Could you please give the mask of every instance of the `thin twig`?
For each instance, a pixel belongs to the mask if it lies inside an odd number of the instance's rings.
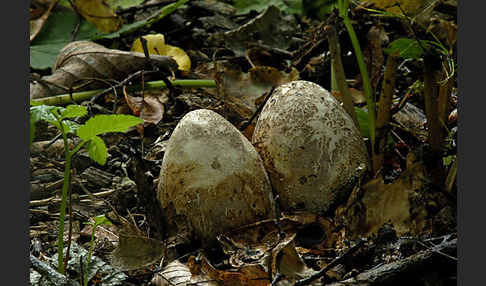
[[[310,276],[310,277],[299,280],[294,283],[293,286],[301,286],[310,284],[313,281],[325,275],[326,272],[335,266],[339,264],[346,258],[352,254],[360,248],[366,241],[365,239],[361,239],[359,242],[350,248],[341,256],[337,258],[330,263],[325,267],[318,272]]]
[[[250,118],[247,122],[243,123],[239,129],[241,130],[239,131],[245,131],[252,122],[260,113],[266,103],[271,96],[274,90],[275,90],[275,86],[272,86],[271,90],[269,92],[266,96],[264,100],[260,105],[255,112]]]
[[[30,263],[33,269],[48,279],[48,281],[52,283],[52,285],[59,286],[78,286],[80,285],[77,281],[69,279],[68,277],[60,273],[44,262],[35,257],[34,255],[30,254]]]

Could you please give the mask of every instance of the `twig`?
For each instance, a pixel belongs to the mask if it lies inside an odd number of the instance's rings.
[[[277,274],[274,278],[271,283],[271,286],[275,286],[277,282],[278,283],[283,277],[284,276],[280,273],[277,273]]]
[[[192,80],[188,79],[186,80],[174,80],[170,82],[173,86],[177,86],[191,88],[215,88],[217,83],[213,80]],[[36,99],[32,99],[32,102],[36,102],[41,104],[52,105],[65,105],[69,103],[70,98],[70,94],[63,94],[54,96]],[[79,92],[72,94],[72,98],[77,102],[87,100],[93,97],[97,97],[94,100],[98,97],[103,95],[111,91],[113,87],[105,89],[101,89]],[[145,82],[145,90],[152,89],[157,89],[166,87],[166,84],[162,81]],[[114,86],[114,88],[121,88],[123,84],[126,84],[131,78],[125,80],[118,85]],[[141,86],[139,85],[135,85],[132,87],[128,88],[128,90],[135,90]]]
[[[47,264],[48,263],[43,262],[34,256],[35,255],[30,254],[30,260],[32,268],[48,279],[53,285],[58,286],[81,286],[78,282],[70,279],[58,272]]]
[[[310,276],[310,277],[299,280],[294,283],[293,286],[301,286],[310,284],[313,281],[325,275],[326,272],[335,266],[339,264],[346,258],[352,254],[356,251],[363,245],[366,240],[362,238],[359,242],[350,248],[341,256],[337,258],[330,263],[325,267],[318,272]]]
[[[396,279],[408,274],[419,278],[420,272],[426,271],[425,267],[432,267],[436,268],[441,266],[437,266],[437,254],[442,253],[445,251],[452,251],[457,248],[457,238],[450,241],[444,242],[436,246],[434,246],[403,259],[390,263],[384,265],[374,269],[361,273],[354,277],[340,282],[329,284],[332,286],[348,286],[353,285],[357,286],[386,285],[393,285],[397,283]],[[448,254],[447,258],[451,258]],[[453,259],[455,263],[457,261]]]
[[[256,117],[258,115],[259,115],[264,106],[268,100],[271,96],[275,88],[273,85],[271,89],[269,92],[266,96],[264,100],[260,106],[259,106],[255,112],[247,122],[243,123],[239,129],[242,131],[246,130],[248,127]]]

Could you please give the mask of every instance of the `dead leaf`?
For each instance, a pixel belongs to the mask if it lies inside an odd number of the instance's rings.
[[[31,99],[51,96],[66,93],[69,88],[76,84],[86,83],[88,79],[97,78],[102,81],[89,81],[87,85],[83,86],[82,90],[91,89],[107,88],[109,80],[123,80],[129,75],[135,72],[143,69],[146,65],[146,59],[143,53],[129,52],[105,48],[101,45],[88,41],[77,41],[68,44],[61,50],[56,59],[53,69],[52,75],[42,77],[43,83],[35,81],[30,84],[30,95]],[[177,64],[171,57],[154,55],[150,57],[152,63],[162,70],[170,74],[177,69]]]
[[[264,44],[270,47],[285,49],[290,46],[290,38],[294,33],[296,25],[297,26],[293,17],[283,16],[280,11],[276,6],[271,5],[259,15],[252,20],[238,28],[224,33],[222,36],[227,47],[233,50],[237,56],[244,56],[248,43],[253,43],[261,41]]]
[[[411,104],[407,102],[399,111],[392,116],[393,120],[400,124],[404,130],[409,132],[418,139],[423,142],[426,142],[428,137],[428,133],[426,129],[426,122],[427,120],[425,115],[422,110]]]
[[[119,239],[117,248],[111,253],[111,264],[116,267],[124,271],[129,270],[133,270],[145,267],[158,262],[164,254],[166,247],[162,241],[141,236],[133,235],[119,234]]]
[[[161,271],[156,273],[152,279],[151,282],[152,285],[159,286],[178,285],[183,286],[190,282],[192,274],[189,269],[189,267],[177,260],[171,262]],[[218,285],[217,283],[213,285]]]
[[[215,72],[215,78],[218,84],[218,95],[225,103],[234,117],[237,117],[239,122],[243,120],[248,120],[258,108],[258,103],[263,100],[262,96],[269,91],[274,86],[293,81],[298,79],[298,72],[294,67],[290,72],[280,71],[273,67],[263,66],[258,66],[251,69],[246,74],[242,71],[230,60],[221,60],[216,63]]]
[[[134,116],[140,116],[141,119],[144,120],[144,123],[150,123],[156,125],[162,120],[164,114],[165,108],[164,103],[160,100],[158,95],[145,94],[141,97],[131,96],[126,92],[126,88],[124,86],[123,90],[127,105],[132,111]]]
[[[60,0],[53,0],[49,6],[49,8],[38,18],[32,19],[32,12],[31,15],[31,20],[29,21],[30,31],[30,41],[31,43],[34,39],[40,32],[42,28],[46,22],[52,10],[57,4]]]
[[[345,208],[345,211],[340,210],[336,212],[337,216],[343,218],[348,229],[348,237],[370,236],[376,233],[383,224],[388,223],[392,223],[398,235],[412,234],[413,235],[427,233],[430,229],[430,224],[426,207],[426,201],[423,197],[424,188],[427,183],[427,178],[425,174],[425,169],[420,162],[413,162],[393,183],[385,184],[382,177],[379,177],[370,181],[363,186],[361,190],[353,191],[352,197],[353,202],[349,203]]]
[[[303,260],[297,252],[295,248],[295,242],[294,244],[295,235],[287,237],[276,246],[272,251],[272,271],[274,276],[278,273],[282,274],[288,281],[294,282],[299,279],[302,279],[310,276],[317,272],[311,268],[307,267]]]

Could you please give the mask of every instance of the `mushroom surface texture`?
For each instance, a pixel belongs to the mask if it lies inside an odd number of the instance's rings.
[[[204,244],[215,240],[218,234],[265,219],[275,217],[274,203],[269,179],[264,169],[263,162],[250,142],[233,125],[220,115],[210,110],[200,109],[188,113],[180,121],[174,130],[169,140],[163,160],[158,188],[158,198],[168,221],[188,227]]]
[[[277,87],[263,108],[256,125],[251,141],[261,156],[275,192],[280,197],[280,206],[282,211],[292,211],[303,210],[321,214],[331,211],[339,204],[346,200],[351,191],[353,186],[368,168],[368,155],[360,131],[355,125],[352,119],[336,99],[326,90],[319,85],[306,81],[294,81]]]

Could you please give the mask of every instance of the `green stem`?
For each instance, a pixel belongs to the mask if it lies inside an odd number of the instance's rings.
[[[84,286],[87,286],[88,282],[89,268],[89,264],[90,264],[93,251],[94,247],[94,239],[96,227],[99,226],[95,223],[93,226],[91,238],[90,247],[87,260],[85,264],[85,274],[83,282],[84,282]]]
[[[188,79],[184,80],[177,80],[171,81],[172,85],[177,86],[191,88],[215,88],[216,84],[215,80],[201,80]],[[71,96],[70,94],[62,94],[50,97],[46,97],[37,99],[31,99],[31,102],[36,103],[47,105],[64,105],[72,103]],[[90,98],[99,94],[106,91],[105,89],[99,89],[95,90],[85,91],[80,92],[72,93],[72,99],[77,102],[79,102],[90,99]],[[152,82],[146,82],[144,88],[147,89],[154,89],[167,87],[163,81],[154,81]],[[132,87],[128,87],[128,90],[137,90],[141,89],[142,85],[136,85]],[[111,88],[107,89],[110,90]]]
[[[358,39],[346,11],[340,11],[340,16],[342,16],[344,24],[347,30],[355,53],[358,63],[359,68],[361,73],[363,83],[363,87],[366,97],[367,104],[368,108],[368,116],[370,137],[371,143],[374,147],[375,135],[375,117],[376,119],[375,110],[375,101],[372,89],[364,59],[359,43]],[[345,4],[349,3],[347,0],[343,0]],[[347,6],[343,4],[340,8]]]
[[[66,209],[67,193],[69,188],[70,180],[71,157],[71,153],[69,151],[69,147],[68,143],[67,136],[62,127],[62,122],[60,122],[63,141],[64,141],[65,153],[65,158],[64,179],[63,183],[62,192],[59,223],[58,236],[58,270],[61,274],[65,274],[64,263],[64,258],[63,251],[64,243],[63,239],[64,235],[65,217]]]
[[[64,130],[62,123],[63,122],[59,122],[61,127],[62,136],[64,144],[65,150],[65,157],[64,180],[63,182],[62,193],[60,211],[59,225],[58,236],[58,271],[63,274],[65,273],[64,264],[64,255],[63,251],[64,243],[64,236],[65,220],[66,208],[68,191],[70,183],[71,169],[71,160],[74,155],[83,147],[86,142],[85,140],[79,144],[70,152],[67,138],[67,134]]]

